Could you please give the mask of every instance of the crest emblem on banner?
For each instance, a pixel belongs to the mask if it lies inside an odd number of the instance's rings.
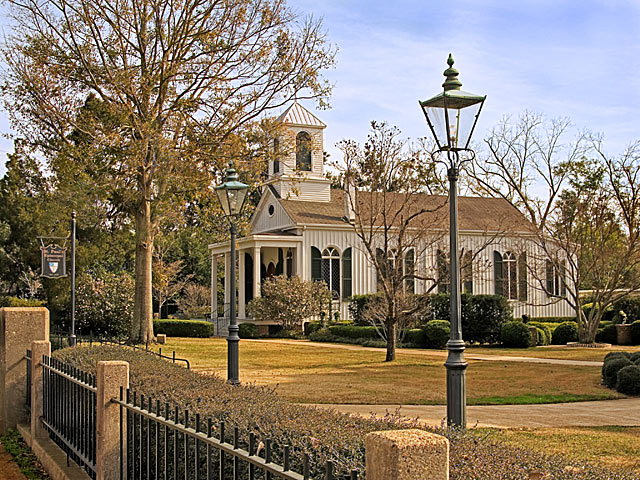
[[[42,269],[41,276],[49,278],[58,278],[66,276],[66,248],[55,244],[41,247],[42,253]]]

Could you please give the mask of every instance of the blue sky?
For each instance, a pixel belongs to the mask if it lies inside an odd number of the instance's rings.
[[[325,74],[334,86],[330,109],[316,113],[328,126],[325,132],[325,148],[336,160],[340,155],[334,144],[345,137],[365,141],[371,120],[385,121],[400,128],[406,137],[416,138],[427,135],[427,127],[417,102],[440,92],[448,52],[453,52],[464,90],[488,95],[474,138],[481,139],[504,115],[517,115],[526,109],[542,113],[549,117],[569,117],[577,128],[604,133],[607,151],[618,154],[629,143],[640,138],[640,0],[502,0],[419,1],[415,0],[290,0],[290,5],[302,14],[309,13],[323,18],[329,40],[339,48],[336,68]],[[0,113],[0,132],[7,133],[9,129],[5,114]],[[12,142],[1,139],[0,154],[12,149]],[[304,104],[313,111],[313,103]]]

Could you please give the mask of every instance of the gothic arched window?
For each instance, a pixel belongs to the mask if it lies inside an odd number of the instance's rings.
[[[506,252],[503,256],[503,280],[504,296],[510,299],[518,299],[517,290],[518,283],[517,280],[517,263],[515,255],[510,252]]]
[[[303,131],[297,134],[296,139],[296,168],[300,171],[311,171],[311,163],[312,141],[311,137],[308,133]]]
[[[340,254],[334,247],[327,247],[322,253],[322,278],[335,298],[339,298],[340,292]]]

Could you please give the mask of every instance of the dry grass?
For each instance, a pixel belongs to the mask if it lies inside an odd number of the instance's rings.
[[[304,343],[287,344],[272,342],[243,340],[240,344],[240,374],[242,382],[254,382],[259,385],[278,385],[277,392],[290,401],[304,403],[417,404],[445,404],[445,370],[442,358],[399,352],[397,361],[389,363],[384,362],[384,352],[359,349],[338,349],[327,346],[311,346]],[[600,386],[600,367],[475,361],[469,361],[467,389],[469,404],[530,403],[620,398],[620,394]],[[226,377],[226,341],[222,339],[201,339],[171,338],[163,350],[175,350],[178,357],[188,358],[196,370],[213,372]]]
[[[640,427],[620,427],[612,426],[606,427],[541,428],[505,429],[478,429],[483,436],[487,432],[489,436],[508,444],[530,448],[551,455],[567,456],[574,459],[598,464],[608,468],[623,468],[636,473],[640,479]]]
[[[511,349],[476,347],[471,347],[467,349],[466,353],[470,355],[476,354],[489,355],[514,356],[571,360],[592,361],[602,361],[605,355],[612,351],[627,351],[631,352],[640,351],[640,346],[613,346],[610,348],[580,348],[561,346],[545,346],[522,349]]]

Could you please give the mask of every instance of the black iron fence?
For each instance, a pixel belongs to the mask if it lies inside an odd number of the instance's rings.
[[[50,438],[67,454],[67,458],[72,460],[82,467],[91,477],[95,479],[96,451],[96,377],[53,358],[44,355],[42,360],[43,372],[43,398],[44,396],[42,423],[50,434]]]
[[[91,336],[78,335],[76,338],[76,345],[108,345],[134,349],[132,350],[144,351],[164,359],[170,360],[174,363],[179,362],[184,362],[187,369],[190,369],[190,362],[186,359],[177,357],[174,350],[171,355],[166,355],[162,353],[162,347],[158,351],[150,350],[148,343],[144,347],[128,344],[126,342],[115,339],[109,339]],[[53,351],[69,346],[69,333],[55,332],[50,334],[50,339]]]
[[[149,398],[127,390],[126,394],[121,390],[120,399],[113,400],[120,405],[121,428],[120,437],[121,456],[120,479],[169,480],[213,480],[261,480],[311,480],[310,461],[308,454],[297,455],[289,445],[278,446],[269,438],[261,439],[255,432],[243,437],[236,426],[229,432],[223,421],[214,426],[210,417],[203,423],[199,414],[191,415],[189,411]],[[321,478],[328,480],[338,480],[334,473],[334,463],[328,460]],[[347,480],[358,480],[358,472],[354,470],[343,478]],[[293,465],[298,465],[302,473],[293,472]],[[320,478],[314,474],[312,478]]]

